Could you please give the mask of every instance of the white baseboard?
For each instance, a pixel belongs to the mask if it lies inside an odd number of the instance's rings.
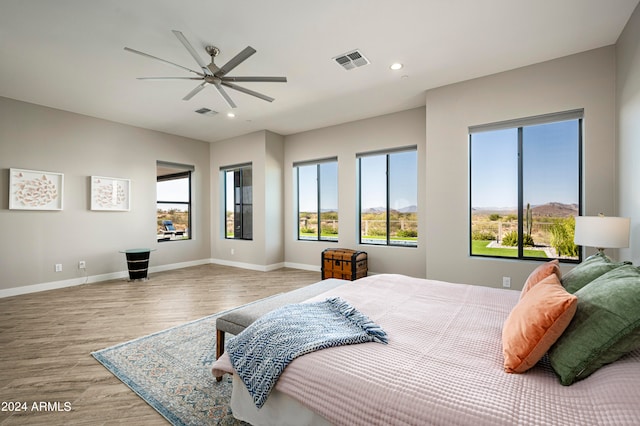
[[[311,265],[288,262],[284,262],[284,267],[303,270],[320,272],[321,271],[321,267],[317,265]]]
[[[211,263],[210,259],[202,259],[200,260],[183,262],[171,264],[161,265],[149,267],[149,272],[152,273],[161,272],[189,267],[202,265]]]
[[[0,289],[0,298],[9,297],[38,292],[63,288],[87,284],[97,283],[115,279],[125,279],[129,276],[128,271],[120,271],[112,273],[93,275],[65,280],[10,288],[8,289]],[[212,263],[209,258],[200,260],[184,262],[179,263],[155,266],[149,268],[150,273],[160,272]]]
[[[95,275],[88,275],[83,277],[11,288],[7,289],[0,289],[0,298],[4,298],[32,293],[81,285],[97,283],[117,279],[124,279],[128,278],[128,271],[120,271],[111,273]],[[236,262],[220,259],[202,259],[200,260],[153,266],[149,268],[149,273],[161,272],[206,264],[215,264],[265,272],[276,270],[284,267],[312,271],[320,271],[320,267],[316,265],[310,265],[287,262],[282,262],[269,265],[259,265],[241,262]]]
[[[226,266],[236,267],[239,268],[253,270],[263,272],[267,272],[280,269],[286,266],[284,262],[268,265],[259,265],[241,262],[236,262],[223,259],[215,259],[210,259],[210,263]]]
[[[24,286],[0,290],[0,298],[10,297],[15,296],[69,287],[121,278],[128,276],[128,272],[124,271],[112,273],[92,276],[88,276],[70,279]]]

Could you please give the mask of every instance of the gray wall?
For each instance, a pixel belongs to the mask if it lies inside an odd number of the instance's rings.
[[[523,261],[471,258],[468,253],[469,189],[468,130],[470,126],[575,109],[584,108],[584,190],[583,199],[586,215],[601,213],[615,215],[616,171],[615,116],[615,48],[611,46],[428,91],[426,97],[426,175],[427,200],[423,215],[427,217],[426,240],[427,278],[479,284],[496,287],[501,286],[503,276],[512,276],[512,288],[521,288],[527,276],[537,263]]]
[[[620,257],[639,263],[640,195],[634,185],[638,180],[640,93],[639,13],[637,9],[616,47],[611,46],[425,92],[426,107],[286,136],[262,131],[212,144],[137,128],[0,97],[0,220],[3,224],[3,243],[0,247],[0,295],[10,295],[2,289],[35,290],[82,283],[87,279],[77,268],[78,260],[85,260],[90,281],[126,275],[126,264],[120,250],[133,247],[154,247],[151,265],[157,270],[211,261],[260,270],[271,270],[283,265],[320,270],[320,251],[334,244],[296,241],[292,163],[338,155],[339,163],[340,246],[368,251],[371,272],[385,272],[500,287],[502,276],[512,276],[512,287],[519,289],[536,262],[469,258],[468,254],[468,149],[467,132],[468,126],[579,108],[585,108],[584,199],[587,214],[620,214],[632,217],[632,248],[620,252]],[[419,177],[419,248],[357,246],[356,153],[407,145],[418,145]],[[157,159],[194,165],[194,241],[158,244],[155,240],[155,163]],[[252,161],[254,174],[254,241],[224,240],[220,167]],[[8,169],[12,167],[59,172],[65,175],[64,211],[54,212],[8,210]],[[132,179],[132,208],[130,212],[97,212],[89,210],[89,178],[91,174]],[[63,263],[64,272],[54,273],[54,263]]]
[[[282,187],[283,137],[267,131],[259,131],[213,144],[211,148],[211,186],[213,190],[211,198],[212,210],[211,221],[212,225],[211,240],[212,261],[216,263],[266,271],[282,267],[284,263],[284,249],[282,227]],[[221,175],[220,168],[245,163],[252,163],[253,183],[253,240],[224,239],[224,179]]]
[[[418,145],[418,164],[424,164],[424,152],[425,124],[424,107],[410,110],[292,135],[285,138],[285,256],[287,265],[305,268],[314,267],[319,270],[322,249],[341,247],[366,251],[368,255],[369,271],[375,273],[400,273],[417,277],[425,277],[425,239],[424,234],[425,214],[419,214],[418,235],[418,248],[361,245],[357,244],[358,224],[356,174],[356,153],[414,145]],[[338,198],[339,220],[339,243],[333,243],[297,240],[296,215],[293,182],[293,163],[296,162],[330,157],[338,155],[338,169],[339,191]],[[418,211],[422,212],[425,206],[424,168],[419,167],[418,186]]]
[[[631,218],[631,235],[630,248],[619,251],[621,259],[630,260],[636,265],[640,264],[640,169],[639,165],[640,159],[640,6],[638,6],[626,26],[616,46],[617,60],[617,98],[618,142],[618,215]]]
[[[210,257],[209,168],[209,144],[197,141],[4,98],[0,98],[0,222],[2,226],[2,242],[0,249],[0,295],[10,295],[15,293],[1,291],[21,287],[46,284],[42,288],[50,288],[81,283],[88,279],[78,267],[78,261],[85,260],[87,264],[86,272],[91,280],[125,276],[127,268],[124,255],[118,250],[140,247],[157,249],[151,256],[151,267],[208,262]],[[193,240],[157,244],[156,237],[156,160],[161,160],[194,165],[193,192],[193,229],[195,233]],[[38,211],[8,210],[9,167],[64,173],[64,209],[60,211]],[[131,212],[90,211],[90,175],[131,179]],[[63,272],[54,272],[55,263],[63,263]]]

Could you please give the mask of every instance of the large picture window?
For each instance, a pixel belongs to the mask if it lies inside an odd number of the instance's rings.
[[[333,241],[338,241],[338,165],[336,157],[319,161],[294,164],[294,171],[297,184],[298,217],[297,222],[299,240]]]
[[[252,220],[253,216],[252,199],[252,168],[251,164],[242,165],[222,168],[222,172],[224,177],[225,193],[225,238],[251,240],[252,238]]]
[[[470,158],[470,253],[474,256],[483,256],[538,259],[558,258],[570,261],[580,261],[580,252],[573,242],[575,218],[581,211],[581,180],[582,110],[578,110],[503,123],[469,128]]]
[[[157,161],[157,237],[158,241],[169,241],[192,239],[191,212],[191,176],[194,169],[193,166]]]
[[[385,152],[358,154],[359,210],[360,237],[359,242],[364,244],[406,246],[417,247],[418,228],[417,223],[417,151],[416,146]]]

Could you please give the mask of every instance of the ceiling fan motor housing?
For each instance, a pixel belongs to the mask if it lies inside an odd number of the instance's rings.
[[[198,93],[208,84],[214,85],[218,92],[231,108],[236,108],[237,106],[226,92],[223,86],[258,98],[270,102],[275,99],[260,93],[234,84],[234,82],[279,82],[286,83],[286,77],[277,77],[249,76],[239,77],[227,76],[227,73],[234,69],[257,51],[250,46],[248,46],[221,67],[214,64],[214,58],[219,55],[220,49],[212,45],[208,45],[204,48],[211,58],[211,64],[206,64],[187,39],[180,31],[172,30],[173,33],[184,46],[199,65],[202,72],[197,71],[151,55],[126,47],[125,50],[153,59],[160,61],[187,71],[197,75],[199,77],[167,77],[141,78],[146,80],[151,79],[175,79],[198,80],[203,81],[183,98],[184,102],[189,100]]]
[[[218,56],[220,52],[220,49],[214,46],[210,45],[205,47],[206,52],[213,58],[214,57]]]

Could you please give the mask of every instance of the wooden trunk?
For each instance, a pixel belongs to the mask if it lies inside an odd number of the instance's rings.
[[[349,280],[355,280],[367,276],[368,270],[367,253],[350,249],[337,248],[339,249],[325,249],[322,253],[322,279],[335,278]]]

